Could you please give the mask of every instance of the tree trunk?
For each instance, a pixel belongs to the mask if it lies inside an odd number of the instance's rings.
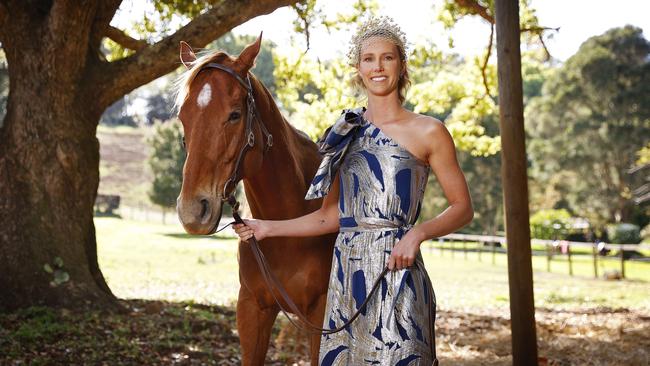
[[[519,9],[517,0],[497,0],[495,4],[497,43],[500,128],[502,145],[501,154],[502,160],[501,173],[503,185],[503,196],[505,212],[505,227],[506,231],[511,322],[511,337],[513,365],[538,365],[531,250],[528,201],[528,188],[523,109],[520,45]]]
[[[99,180],[99,145],[95,135],[99,112],[93,110],[77,91],[84,59],[66,59],[79,54],[78,46],[84,54],[88,43],[74,44],[75,38],[70,38],[66,48],[49,54],[44,51],[58,46],[47,37],[37,38],[44,29],[36,21],[4,45],[10,67],[10,89],[5,120],[0,135],[0,218],[3,227],[0,236],[0,307],[5,309],[42,304],[65,306],[77,306],[86,304],[103,305],[115,304],[114,298],[98,267],[93,212],[93,207]],[[78,18],[69,22],[70,29],[79,29],[91,22],[87,11],[78,13]],[[27,46],[14,48],[15,43]]]
[[[53,105],[59,99],[27,98],[21,93],[34,94],[24,88],[15,88],[10,99],[0,151],[0,220],[3,224],[0,247],[0,307],[11,308],[40,304],[71,306],[81,305],[80,301],[108,304],[113,297],[98,267],[93,214],[93,205],[98,185],[99,151],[94,129],[62,129],[57,127],[66,124],[93,125],[84,119],[72,105],[66,114],[53,113]],[[54,274],[43,269],[46,264],[69,275],[69,280],[56,284]],[[28,106],[16,104],[16,100],[33,100]],[[23,79],[24,83],[33,85],[33,81]],[[56,258],[62,259],[62,264]]]
[[[113,102],[132,90],[177,68],[179,40],[185,40],[201,47],[249,19],[293,3],[298,0],[273,0],[262,2],[250,0],[227,0],[203,13],[173,34],[152,45],[147,45],[130,57],[114,62],[104,61],[98,49],[121,0],[103,0],[11,1],[0,1],[0,42],[7,57],[10,85],[6,117],[0,128],[0,310],[41,304],[72,307],[88,305],[113,308],[117,304],[98,266],[93,211],[99,180],[99,147],[96,130],[101,113]]]

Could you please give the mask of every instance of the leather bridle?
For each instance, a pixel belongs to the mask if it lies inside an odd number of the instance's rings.
[[[250,149],[254,147],[255,141],[255,137],[253,131],[253,121],[257,121],[263,134],[266,136],[265,145],[263,152],[266,153],[273,144],[273,137],[257,114],[256,106],[249,74],[245,80],[237,74],[233,69],[218,63],[209,63],[202,66],[200,72],[207,69],[218,69],[224,71],[233,77],[243,86],[246,91],[246,96],[247,112],[245,130],[246,141],[240,150],[235,166],[232,173],[224,185],[221,197],[222,202],[227,202],[229,196],[233,194],[235,185],[240,180],[240,167],[246,152]],[[228,191],[231,185],[233,190]]]
[[[364,310],[367,303],[378,289],[382,279],[390,269],[385,268],[375,281],[373,286],[363,302],[354,315],[338,328],[332,329],[325,329],[311,323],[308,319],[298,308],[271,270],[259,245],[254,236],[247,241],[256,260],[269,291],[280,309],[289,320],[296,328],[312,333],[331,334],[339,332],[347,328],[360,314]],[[264,154],[273,144],[273,138],[257,113],[250,77],[247,73],[246,80],[239,76],[232,68],[216,63],[209,63],[202,66],[200,72],[206,69],[218,69],[224,71],[235,78],[244,88],[247,94],[246,142],[241,149],[232,173],[224,185],[221,201],[229,204],[232,208],[233,217],[235,221],[225,225],[216,232],[220,231],[233,223],[244,224],[238,212],[239,204],[234,196],[234,187],[240,179],[240,166],[246,152],[254,146],[255,138],[252,129],[253,120],[257,120],[262,131],[266,136]],[[289,315],[275,293],[274,288],[289,307],[291,312],[297,316],[303,325],[296,323]],[[435,345],[433,348],[434,366],[438,362],[435,356]],[[435,344],[435,332],[430,343]],[[233,189],[228,191],[230,184]],[[432,317],[435,317],[435,309]]]

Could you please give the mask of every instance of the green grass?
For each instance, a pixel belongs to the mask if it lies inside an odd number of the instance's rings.
[[[582,248],[572,248],[572,268],[574,276],[593,278],[594,274],[593,257],[590,249]],[[636,280],[641,280],[650,282],[650,263],[631,260],[625,260],[625,275],[627,279]],[[618,252],[614,251],[606,257],[598,256],[597,259],[598,275],[602,276],[605,270],[621,270],[620,258]],[[569,274],[569,269],[568,258],[566,255],[554,254],[550,264],[550,269],[552,273]],[[547,259],[546,254],[542,247],[534,248],[535,252],[532,261],[533,269],[539,271],[547,272]],[[468,256],[473,261],[479,261],[479,256],[477,250],[477,245],[473,243],[467,243]],[[492,259],[492,255],[489,247],[484,247],[481,257],[481,261],[491,263]],[[507,266],[507,261],[506,254],[497,252],[495,260],[497,264],[503,266]],[[457,249],[453,254],[455,258],[464,258],[462,243],[456,243],[452,245]],[[446,250],[453,244],[444,243],[445,250],[444,255],[450,258],[452,257],[451,251]],[[436,252],[438,252],[439,244],[435,243]],[[496,248],[501,251],[504,249]]]
[[[533,257],[534,298],[536,307],[578,308],[607,307],[617,308],[621,307],[650,310],[650,282],[637,278],[642,277],[647,278],[650,270],[650,264],[626,262],[626,276],[629,272],[639,277],[618,281],[607,281],[601,278],[597,279],[593,278],[593,266],[591,262],[586,262],[579,265],[574,262],[574,275],[580,267],[584,275],[568,276],[568,264],[556,258],[551,263],[551,273],[546,271],[546,257]],[[455,252],[453,258],[449,251],[441,252],[426,245],[423,248],[423,256],[438,299],[438,304],[442,309],[474,312],[509,306],[509,296],[507,262],[507,255],[500,253],[495,254],[495,263],[493,266],[491,253],[483,253],[479,262],[478,253],[469,253],[466,261],[462,252]],[[618,268],[619,262],[606,263],[605,268]],[[603,275],[600,267],[599,274]]]
[[[224,237],[194,237],[186,235],[180,226],[146,223],[113,218],[95,218],[97,233],[99,263],[109,285],[116,295],[121,298],[159,299],[173,301],[191,301],[210,304],[232,304],[236,299],[239,288],[237,254],[237,240]],[[535,299],[535,306],[564,308],[621,307],[650,310],[650,264],[626,261],[626,281],[608,281],[593,278],[593,267],[590,256],[574,257],[574,277],[569,276],[566,260],[556,256],[551,265],[551,273],[546,272],[546,256],[535,256],[533,260]],[[443,253],[425,244],[422,251],[427,270],[432,280],[440,309],[473,312],[488,312],[494,309],[508,310],[509,296],[506,254],[497,253],[494,266],[491,261],[491,253],[484,252],[480,263],[477,253],[469,253],[466,261],[462,252],[455,252],[453,258],[448,250]],[[619,269],[620,263],[614,260],[599,264],[599,275],[603,268]]]
[[[194,301],[204,303],[227,305],[236,299],[239,287],[238,279],[237,248],[237,240],[211,237],[189,237],[183,233],[181,226],[146,223],[106,217],[107,218],[95,218],[98,246],[98,255],[100,267],[111,289],[119,298],[162,299],[173,301]]]

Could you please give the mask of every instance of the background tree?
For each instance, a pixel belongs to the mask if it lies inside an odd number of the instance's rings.
[[[178,42],[184,40],[197,47],[202,47],[248,19],[297,2],[293,0],[248,1],[244,0],[202,1],[153,0],[161,20],[181,17],[185,25],[179,28],[163,24],[160,32],[144,27],[150,36],[138,40],[109,24],[123,0],[63,0],[45,1],[1,0],[0,5],[0,41],[6,54],[10,86],[6,115],[0,134],[0,221],[4,227],[0,239],[0,307],[7,308],[38,304],[75,306],[90,303],[96,306],[116,304],[98,266],[93,211],[99,176],[99,149],[95,133],[100,116],[106,108],[132,90],[178,68]],[[70,278],[63,286],[50,287],[50,275],[42,267],[57,257],[63,260]],[[107,37],[124,50],[120,58],[102,52],[102,43]]]
[[[148,194],[150,201],[163,209],[163,223],[166,209],[175,208],[177,198],[180,193],[182,181],[182,171],[186,156],[185,151],[181,143],[183,135],[182,126],[179,120],[175,119],[163,124],[159,124],[155,127],[155,131],[148,142],[152,149],[148,162],[154,178]]]
[[[640,28],[627,26],[610,30],[602,35],[593,37],[582,44],[578,52],[548,78],[543,87],[542,95],[531,102],[527,115],[527,128],[532,138],[529,149],[533,164],[532,171],[539,184],[551,187],[557,192],[552,200],[547,198],[549,208],[566,208],[579,215],[587,218],[601,229],[606,222],[629,222],[642,207],[635,205],[632,194],[633,188],[641,185],[643,174],[628,174],[638,159],[637,153],[647,144],[650,131],[650,44],[644,37]],[[636,223],[643,227],[647,223]]]

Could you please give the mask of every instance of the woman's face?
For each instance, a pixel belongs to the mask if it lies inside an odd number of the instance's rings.
[[[362,43],[359,60],[358,71],[368,92],[375,95],[382,96],[388,95],[397,89],[402,71],[402,64],[397,46],[390,41],[381,37],[370,37]]]

